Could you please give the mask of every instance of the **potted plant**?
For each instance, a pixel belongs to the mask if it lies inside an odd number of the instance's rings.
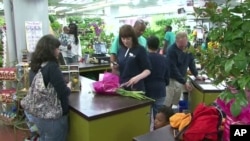
[[[224,107],[224,111],[226,112],[227,116],[235,120],[245,123],[250,123],[250,117],[245,117],[250,115],[250,96],[249,92],[250,88],[250,57],[249,59],[250,51],[250,35],[249,28],[250,24],[249,20],[250,16],[250,1],[247,0],[234,7],[230,7],[230,0],[227,0],[225,6],[218,10],[217,4],[213,2],[208,2],[205,8],[196,8],[195,11],[198,16],[203,16],[209,18],[213,26],[209,31],[209,37],[212,42],[216,42],[215,46],[210,47],[205,50],[200,50],[189,49],[196,52],[196,56],[206,71],[208,76],[214,79],[214,83],[217,84],[225,82],[227,88],[220,94],[217,102]]]

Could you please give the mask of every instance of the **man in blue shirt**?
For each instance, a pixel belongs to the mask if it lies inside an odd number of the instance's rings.
[[[170,79],[169,84],[167,88],[166,102],[166,106],[178,105],[183,88],[187,91],[191,91],[193,89],[192,88],[191,84],[186,81],[187,68],[188,69],[189,68],[191,72],[196,78],[197,79],[202,79],[198,74],[195,64],[194,57],[191,53],[186,52],[186,51],[188,44],[188,37],[186,32],[178,32],[176,36],[176,42],[170,46],[167,50],[166,58],[168,63],[169,63],[170,73]]]
[[[171,26],[167,26],[166,28],[166,32],[164,38],[164,43],[163,54],[166,54],[167,48],[171,46],[171,45],[175,43],[175,34],[176,33],[172,32],[172,27]]]
[[[146,48],[147,44],[146,46],[147,41],[146,40],[142,35],[144,32],[146,28],[146,23],[142,20],[140,19],[135,22],[134,27],[133,27],[138,40],[138,43],[142,46]],[[116,73],[117,69],[117,54],[118,50],[120,47],[119,40],[119,36],[116,36],[111,46],[110,53],[111,53],[110,60],[111,64],[112,72]]]

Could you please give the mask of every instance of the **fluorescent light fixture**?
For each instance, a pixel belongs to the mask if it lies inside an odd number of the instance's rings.
[[[140,2],[140,0],[132,0],[132,4],[134,5],[138,5]]]
[[[70,7],[57,7],[54,9],[56,12],[70,9]]]
[[[4,8],[4,6],[2,2],[0,2],[0,10],[3,10]]]
[[[63,4],[85,4],[95,2],[92,0],[62,0],[58,3]]]

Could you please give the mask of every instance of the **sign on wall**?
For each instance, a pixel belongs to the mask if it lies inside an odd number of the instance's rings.
[[[30,53],[34,52],[36,45],[39,39],[43,36],[42,29],[42,22],[38,21],[26,21],[25,23],[25,27],[26,41],[28,53],[29,51]]]

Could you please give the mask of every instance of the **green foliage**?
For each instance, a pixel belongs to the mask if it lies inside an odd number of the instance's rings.
[[[214,78],[216,84],[226,81],[227,85],[232,86],[240,91],[236,94],[232,95],[229,90],[225,90],[228,92],[221,93],[220,98],[228,102],[228,101],[235,98],[235,101],[231,107],[231,113],[235,116],[239,115],[242,107],[246,106],[248,103],[243,89],[250,88],[250,56],[250,35],[249,28],[250,24],[249,20],[250,14],[249,10],[250,8],[250,1],[247,0],[239,5],[234,7],[230,7],[228,3],[231,0],[227,0],[226,6],[223,8],[221,13],[216,12],[217,5],[211,1],[209,4],[211,6],[204,9],[196,9],[197,15],[200,16],[204,15],[210,18],[210,20],[214,26],[209,32],[210,39],[219,43],[218,49],[198,50],[192,51],[197,53],[196,54],[203,67],[206,69],[208,76]]]
[[[150,35],[154,35],[158,37],[160,40],[160,47],[164,46],[163,45],[164,38],[166,29],[166,26],[170,25],[177,25],[178,29],[174,32],[182,31],[186,31],[186,28],[185,23],[186,19],[184,18],[176,18],[166,19],[165,16],[159,15],[157,15],[152,17],[152,22],[149,27],[147,27],[143,35],[146,38],[150,36]]]
[[[0,19],[0,26],[3,26],[5,22],[5,20],[3,16],[1,16]]]
[[[60,23],[57,21],[57,17],[54,15],[49,15],[49,18],[51,27],[55,33],[57,37],[57,35],[59,35],[61,27]]]
[[[52,23],[56,21],[57,19],[55,15],[49,15],[49,19],[50,23]]]
[[[83,18],[80,16],[70,16],[66,18],[67,22],[69,23],[76,22],[78,24],[82,24],[83,22]]]

